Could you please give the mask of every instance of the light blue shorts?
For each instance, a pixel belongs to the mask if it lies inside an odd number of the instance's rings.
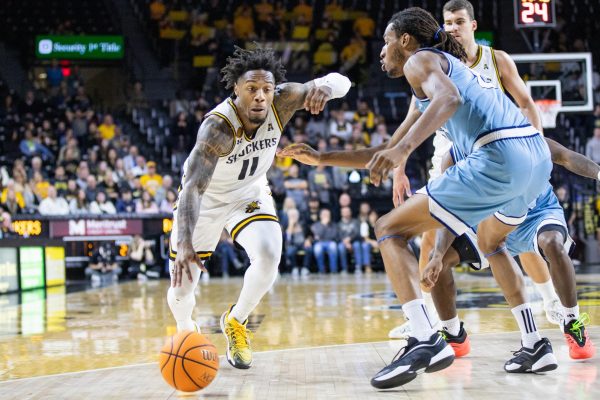
[[[511,130],[505,130],[507,137],[500,138],[477,149],[451,167],[441,176],[428,183],[426,187],[417,192],[429,195],[429,208],[431,215],[444,225],[457,236],[476,226],[485,219],[493,215],[507,225],[518,225],[525,220],[529,207],[548,186],[552,165],[550,153],[544,138],[538,133],[523,137],[510,137]]]
[[[551,225],[563,227],[564,241],[565,248],[568,254],[572,249],[574,242],[568,233],[568,229],[563,210],[558,201],[551,187],[549,187],[543,194],[539,196],[533,209],[530,210],[526,219],[517,229],[509,234],[506,244],[509,252],[514,256],[522,253],[533,252],[543,256],[540,251],[537,238],[540,231]]]

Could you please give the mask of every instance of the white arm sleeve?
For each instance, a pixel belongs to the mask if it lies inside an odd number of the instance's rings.
[[[314,82],[316,86],[325,86],[329,87],[332,91],[332,98],[340,98],[346,95],[349,90],[351,86],[350,80],[345,76],[338,73],[331,73],[323,77],[315,79]]]

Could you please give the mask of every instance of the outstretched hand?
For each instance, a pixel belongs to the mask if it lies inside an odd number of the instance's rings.
[[[206,272],[207,271],[198,255],[193,250],[192,246],[180,246],[174,262],[173,263],[171,273],[171,286],[174,287],[182,286],[182,281],[184,272],[190,282],[193,282],[191,268],[197,267]]]
[[[308,93],[306,95],[303,107],[312,114],[318,114],[324,109],[325,105],[332,97],[332,89],[327,86],[315,86],[309,89]]]
[[[287,146],[283,149],[278,151],[276,155],[279,157],[289,157],[300,162],[304,164],[316,166],[319,165],[320,159],[320,153],[312,148],[311,146],[301,143],[293,144]]]

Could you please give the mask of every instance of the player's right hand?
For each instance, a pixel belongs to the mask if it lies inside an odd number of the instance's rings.
[[[441,258],[434,255],[422,272],[421,277],[421,283],[424,287],[428,288],[432,288],[435,284],[443,268],[443,263]]]
[[[176,287],[181,286],[184,273],[186,274],[190,282],[193,283],[191,268],[199,268],[203,271],[207,271],[198,255],[196,254],[191,245],[179,245],[177,255],[170,272],[171,278],[171,283],[172,287]]]
[[[404,196],[411,197],[412,195],[410,184],[409,180],[405,173],[403,168],[395,168],[393,175],[393,203],[395,207],[398,207],[399,205],[404,203]]]
[[[320,162],[320,153],[312,148],[311,146],[301,143],[293,144],[287,146],[283,149],[278,151],[277,154],[278,157],[289,157],[302,163],[309,165],[318,166]]]

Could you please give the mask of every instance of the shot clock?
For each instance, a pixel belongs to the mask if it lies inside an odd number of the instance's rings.
[[[556,0],[514,0],[515,20],[515,26],[517,29],[526,28],[534,28],[555,27],[556,23],[556,19],[555,6]]]

